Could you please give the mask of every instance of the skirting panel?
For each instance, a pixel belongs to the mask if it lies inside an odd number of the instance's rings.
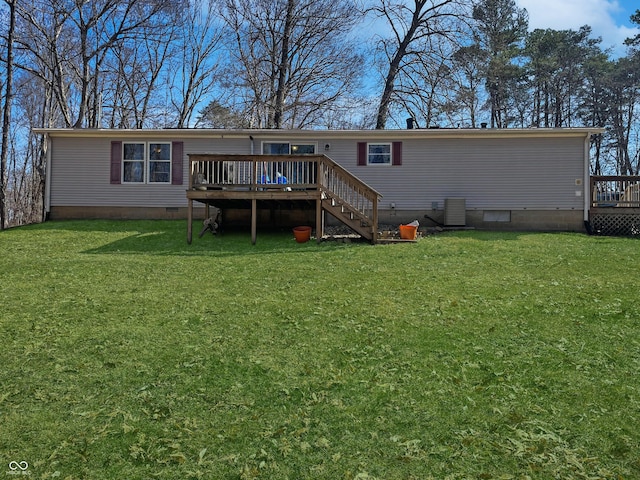
[[[592,233],[596,235],[625,236],[635,236],[640,235],[640,213],[592,213],[590,217],[590,221]]]

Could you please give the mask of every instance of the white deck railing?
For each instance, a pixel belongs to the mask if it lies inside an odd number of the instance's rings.
[[[315,156],[286,157],[265,155],[255,156],[229,155],[214,155],[196,154],[190,156],[190,189],[248,189],[252,190],[263,189],[267,187],[304,189],[317,188],[317,174],[319,161],[324,157],[319,155]]]

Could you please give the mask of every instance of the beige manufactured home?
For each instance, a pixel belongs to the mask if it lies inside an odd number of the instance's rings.
[[[219,160],[226,155],[269,156],[271,172],[263,171],[262,181],[272,186],[287,182],[281,189],[298,191],[292,171],[277,173],[275,164],[280,155],[299,158],[324,156],[377,192],[377,222],[398,224],[417,219],[425,226],[432,221],[446,225],[463,225],[483,229],[520,230],[583,231],[589,208],[589,138],[602,130],[587,128],[550,129],[426,129],[339,131],[317,130],[226,130],[204,129],[122,130],[98,129],[40,129],[35,132],[46,136],[48,163],[46,185],[46,211],[50,219],[93,218],[187,218],[190,202],[186,191],[194,188],[194,158],[210,155]],[[258,215],[258,223],[299,223],[304,216],[289,204],[271,202],[268,214]],[[316,209],[310,208],[307,218],[316,219]],[[226,181],[238,188],[244,185],[224,177]],[[246,184],[254,186],[261,181],[257,176]],[[204,209],[195,208],[195,217],[204,215]],[[249,216],[228,216],[241,222]],[[227,203],[230,211],[243,206]],[[230,165],[234,157],[229,157],[223,165]]]

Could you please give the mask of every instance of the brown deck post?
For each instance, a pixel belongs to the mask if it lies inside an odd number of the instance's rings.
[[[322,199],[320,194],[316,201],[316,229],[315,227],[317,243],[320,244],[323,236],[322,207]]]
[[[378,196],[374,195],[372,203],[372,215],[373,219],[372,224],[373,229],[372,230],[372,238],[371,243],[376,244],[378,240]]]
[[[193,200],[189,199],[188,202],[188,213],[187,236],[187,240],[188,244],[192,244],[192,232],[193,210]]]
[[[257,229],[257,201],[254,197],[251,202],[251,240],[253,245],[257,244],[256,243]]]

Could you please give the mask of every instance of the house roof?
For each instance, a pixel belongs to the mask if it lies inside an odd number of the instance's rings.
[[[292,139],[299,138],[309,139],[348,138],[368,140],[376,139],[457,138],[493,138],[544,137],[583,137],[603,133],[606,129],[594,127],[581,127],[579,128],[551,128],[499,129],[484,128],[474,129],[443,128],[421,129],[367,130],[304,130],[272,129],[105,129],[39,128],[33,129],[34,133],[47,135],[51,137],[112,137],[116,136],[122,138],[174,138],[178,137],[187,138],[248,138],[254,136]]]

